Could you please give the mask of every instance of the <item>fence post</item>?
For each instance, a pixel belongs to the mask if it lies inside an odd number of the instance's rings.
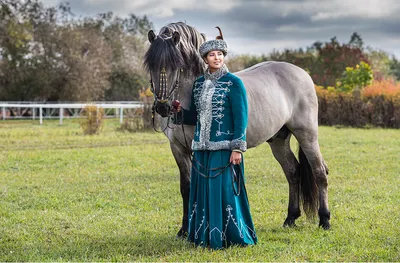
[[[123,108],[121,105],[120,112],[120,124],[124,123],[123,122]]]
[[[39,115],[40,121],[40,125],[42,125],[43,121],[43,110],[41,106],[39,109],[39,113],[40,117]]]
[[[34,121],[36,117],[36,108],[32,108],[32,117]]]
[[[2,119],[5,120],[6,118],[6,114],[5,107],[2,107]]]
[[[59,114],[60,123],[58,124],[62,125],[63,121],[63,113],[64,111],[62,107],[60,107]]]

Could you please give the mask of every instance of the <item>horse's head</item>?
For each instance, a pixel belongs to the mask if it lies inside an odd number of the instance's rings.
[[[161,116],[165,117],[169,115],[174,94],[180,93],[183,89],[190,89],[191,85],[196,78],[204,73],[205,64],[198,51],[199,47],[205,40],[205,35],[200,33],[194,28],[182,22],[172,23],[162,28],[158,36],[151,30],[148,34],[148,38],[151,44],[144,57],[144,64],[151,77],[151,83],[155,99],[155,106],[156,110]]]
[[[167,117],[171,112],[171,102],[176,91],[178,93],[180,72],[183,70],[184,64],[184,58],[178,46],[180,41],[180,34],[176,30],[175,32],[167,31],[157,37],[151,29],[148,34],[148,38],[151,44],[145,55],[145,68],[149,71],[151,79],[150,81],[155,100],[155,110],[163,117]]]

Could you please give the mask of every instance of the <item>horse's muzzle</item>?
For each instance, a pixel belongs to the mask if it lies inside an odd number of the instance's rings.
[[[171,111],[171,103],[167,100],[165,101],[157,101],[155,105],[155,109],[157,113],[163,117],[168,117]]]

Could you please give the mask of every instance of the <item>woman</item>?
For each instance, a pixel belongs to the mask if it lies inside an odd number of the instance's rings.
[[[197,245],[217,249],[234,245],[254,245],[257,240],[250,212],[246,190],[244,184],[244,167],[242,153],[247,150],[246,138],[247,116],[247,100],[245,88],[241,80],[230,72],[224,62],[224,58],[227,53],[227,45],[222,36],[221,30],[217,26],[221,35],[216,39],[205,42],[199,47],[200,54],[208,65],[205,74],[194,82],[190,110],[182,109],[179,105],[177,110],[183,112],[183,124],[196,125],[192,149],[194,151],[192,163],[189,208],[189,220],[188,239]]]

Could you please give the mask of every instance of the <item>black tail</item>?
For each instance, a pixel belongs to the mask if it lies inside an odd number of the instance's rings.
[[[300,165],[299,165],[300,187],[300,196],[303,205],[303,209],[305,213],[308,218],[314,218],[317,213],[319,204],[318,187],[315,176],[312,172],[312,170],[307,158],[303,151],[301,147],[299,147],[299,161]]]

